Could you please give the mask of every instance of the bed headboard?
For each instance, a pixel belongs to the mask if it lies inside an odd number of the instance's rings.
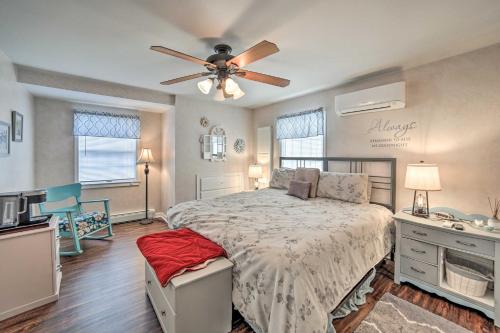
[[[326,171],[357,173],[367,173],[372,184],[372,193],[370,202],[376,204],[383,205],[395,213],[396,201],[396,158],[374,158],[352,157],[325,157],[321,158],[289,157],[280,157],[280,167],[287,167],[291,168],[304,167],[316,167]]]

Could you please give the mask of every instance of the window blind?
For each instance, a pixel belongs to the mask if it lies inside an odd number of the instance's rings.
[[[322,160],[317,161],[311,160],[301,160],[300,157],[316,157],[320,158],[324,156],[324,112],[322,107],[317,109],[283,116],[278,118],[276,124],[277,131],[276,135],[280,145],[280,157],[293,157],[298,159],[282,160],[282,166],[290,168],[305,167],[309,167],[318,168],[322,170],[323,166]]]
[[[318,136],[324,134],[324,112],[322,107],[317,109],[297,113],[284,115],[277,118],[276,125],[276,137],[278,140],[285,139],[292,139],[312,137]]]
[[[138,115],[118,114],[104,112],[84,111],[76,110],[74,112],[74,125],[73,132],[74,136],[106,137],[113,138],[140,139],[140,119]]]

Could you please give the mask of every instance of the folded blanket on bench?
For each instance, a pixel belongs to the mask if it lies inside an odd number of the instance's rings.
[[[221,256],[227,257],[225,250],[220,246],[188,228],[181,228],[183,229],[172,230],[146,235],[137,239],[137,245],[149,264],[154,270],[162,286],[166,286],[172,278],[181,274],[187,270],[196,270],[205,267],[207,263]]]

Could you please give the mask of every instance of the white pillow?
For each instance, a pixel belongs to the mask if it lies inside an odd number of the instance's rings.
[[[368,203],[368,175],[359,173],[348,173],[326,172],[321,172],[318,185],[317,196],[322,197],[342,200],[345,201],[357,203]]]
[[[284,189],[288,189],[289,187],[290,181],[294,179],[295,175],[295,169],[281,168],[279,169],[274,169],[272,173],[271,180],[269,184],[270,188]]]

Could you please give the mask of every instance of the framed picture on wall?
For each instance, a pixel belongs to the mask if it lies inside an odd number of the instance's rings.
[[[10,152],[10,127],[7,123],[0,121],[0,157],[5,156],[7,156]]]
[[[23,140],[23,115],[20,113],[16,111],[12,111],[12,140],[16,142],[22,142]]]

